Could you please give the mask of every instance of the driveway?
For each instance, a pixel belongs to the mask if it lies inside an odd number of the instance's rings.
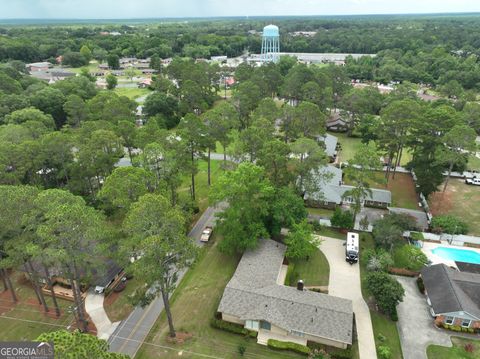
[[[320,246],[321,251],[325,254],[330,266],[329,285],[329,294],[335,296],[352,300],[355,317],[359,346],[360,359],[370,359],[377,358],[372,325],[369,308],[364,300],[361,292],[360,269],[358,264],[351,265],[345,261],[345,252],[344,241],[338,239],[321,236],[323,241]]]
[[[397,307],[399,320],[397,324],[404,359],[427,359],[426,351],[427,345],[434,344],[450,347],[452,346],[450,335],[438,329],[434,326],[433,319],[430,314],[428,305],[424,297],[419,291],[416,284],[416,279],[396,276],[396,278],[402,285],[405,290],[405,296],[403,300]]]
[[[104,296],[103,294],[97,294],[90,290],[87,294],[85,301],[85,307],[86,311],[89,315],[94,324],[97,329],[97,336],[101,339],[107,340],[112,334],[115,330],[119,323],[120,322],[113,323],[110,321],[105,311],[103,306]]]

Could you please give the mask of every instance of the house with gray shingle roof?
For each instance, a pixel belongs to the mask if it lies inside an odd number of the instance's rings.
[[[310,341],[340,348],[344,348],[352,344],[353,332],[353,308],[350,300],[306,290],[300,285],[300,289],[283,285],[287,266],[285,256],[286,246],[272,240],[261,240],[258,247],[254,250],[245,252],[233,276],[226,287],[218,308],[223,320],[242,325],[246,328],[258,332],[258,343],[266,345],[269,339],[273,339],[305,345]]]
[[[427,301],[431,308],[432,315],[436,316],[436,322],[467,328],[480,329],[480,274],[459,271],[449,267],[444,264],[438,264],[423,268],[421,272],[421,276],[423,280],[427,297]]]
[[[330,160],[330,162],[335,162],[337,155],[337,150],[338,138],[327,133],[324,135],[317,136],[317,141],[322,144],[325,148],[325,151]]]
[[[354,188],[353,186],[343,184],[343,171],[340,169],[332,165],[327,165],[315,171],[314,176],[316,178],[317,188],[316,190],[306,190],[304,194],[304,199],[309,206],[315,207],[334,208],[340,205],[353,203],[353,199],[348,197],[344,197],[345,193]],[[371,193],[366,196],[363,201],[363,205],[378,208],[386,208],[390,206],[392,202],[392,196],[390,191],[386,190],[371,188]]]

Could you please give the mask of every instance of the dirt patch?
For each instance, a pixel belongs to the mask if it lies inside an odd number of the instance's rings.
[[[170,336],[167,336],[167,342],[177,344],[182,344],[189,339],[193,337],[193,334],[184,332],[177,332],[175,338],[171,338]]]
[[[438,215],[449,213],[448,212],[452,209],[453,191],[448,191],[444,192],[436,192],[432,194],[429,201],[430,203],[430,210],[433,216]]]
[[[96,336],[97,333],[97,329],[94,324],[89,315],[85,312],[86,316],[86,319],[88,323],[87,330],[88,333]],[[73,331],[74,330],[79,328],[78,327],[76,320],[74,320],[71,327]]]
[[[0,315],[2,315],[8,312],[13,308],[14,308],[16,304],[17,303],[13,302],[11,294],[9,290],[5,291],[0,292]]]
[[[107,306],[112,305],[118,299],[121,294],[121,292],[117,292],[111,291],[111,292],[104,300],[104,307]]]

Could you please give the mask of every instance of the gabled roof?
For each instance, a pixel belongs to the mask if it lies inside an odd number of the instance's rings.
[[[424,268],[421,272],[425,287],[431,302],[433,309],[436,314],[441,314],[457,312],[464,312],[480,320],[480,274],[461,272],[454,269],[450,268],[444,264],[437,264]]]
[[[427,229],[429,225],[428,220],[427,214],[423,211],[420,211],[402,208],[397,208],[391,207],[388,211],[398,214],[405,214],[414,218],[419,228],[423,230]]]
[[[336,152],[336,147],[338,142],[338,138],[327,133],[328,134],[318,136],[317,139],[318,142],[321,142],[325,144],[325,150],[326,154],[330,157],[334,156]]]
[[[308,190],[305,194],[304,199],[318,201],[324,201],[337,204],[342,204],[342,196],[348,191],[356,187],[353,186],[342,184],[342,170],[332,165],[327,165],[315,171],[314,175],[318,185],[319,191],[310,193]],[[371,188],[371,193],[366,196],[365,200],[391,204],[392,200],[391,191],[386,190]]]
[[[350,300],[335,297],[310,291],[301,291],[294,288],[277,284],[277,279],[283,262],[286,246],[271,240],[261,240],[258,248],[254,251],[247,251],[243,256],[234,275],[226,287],[217,311],[241,318],[243,320],[262,320],[289,331],[296,331],[345,343],[352,344],[353,307]]]

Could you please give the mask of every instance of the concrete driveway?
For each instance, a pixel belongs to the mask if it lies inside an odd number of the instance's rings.
[[[427,359],[426,351],[427,345],[434,344],[450,347],[452,346],[449,334],[435,327],[424,296],[420,293],[417,287],[415,278],[400,277],[396,275],[396,278],[402,285],[405,290],[405,296],[403,300],[397,307],[399,320],[397,324],[404,359]]]
[[[97,329],[97,336],[101,339],[107,340],[117,327],[120,322],[113,323],[109,320],[108,316],[103,307],[104,295],[102,294],[97,294],[90,290],[87,294],[85,301],[85,308],[91,319],[95,325]]]
[[[361,292],[360,269],[358,264],[351,265],[345,261],[345,252],[344,241],[338,239],[320,236],[323,241],[320,247],[321,251],[325,254],[330,266],[329,284],[329,294],[335,296],[352,300],[353,304],[353,310],[355,314],[356,326],[358,336],[360,359],[370,359],[377,358],[372,325],[369,308],[364,300]]]

